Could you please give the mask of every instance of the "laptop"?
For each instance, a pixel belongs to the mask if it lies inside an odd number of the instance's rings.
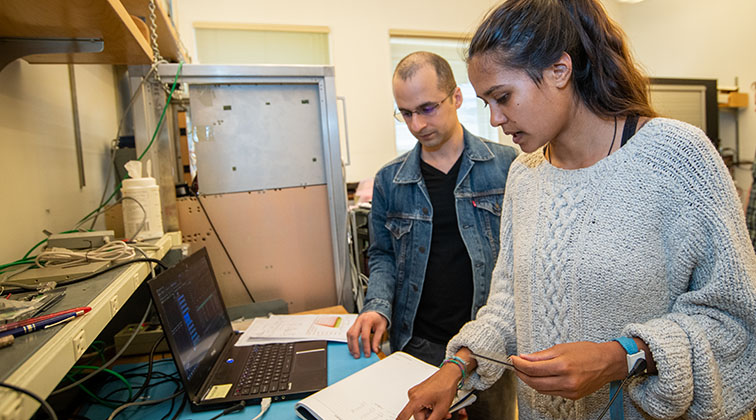
[[[327,386],[327,341],[313,341],[238,347],[233,346],[242,334],[233,331],[206,249],[202,248],[173,267],[147,282],[166,337],[193,411],[198,411],[222,408],[243,401],[249,404],[259,404],[263,398],[270,397],[273,401],[302,398]]]

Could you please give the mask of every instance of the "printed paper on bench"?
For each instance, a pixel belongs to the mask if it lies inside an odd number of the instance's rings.
[[[347,342],[346,333],[357,317],[357,314],[319,314],[315,315],[272,315],[267,318],[255,318],[237,342],[235,346],[245,346],[277,342],[290,342],[308,340],[324,340],[340,342]]]

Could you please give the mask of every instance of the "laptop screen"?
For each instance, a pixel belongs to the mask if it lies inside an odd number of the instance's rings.
[[[212,270],[206,250],[202,248],[150,282],[156,306],[160,315],[166,337],[170,342],[176,363],[186,380],[191,386],[191,393],[197,392],[210,371],[228,339],[233,334],[223,301]]]

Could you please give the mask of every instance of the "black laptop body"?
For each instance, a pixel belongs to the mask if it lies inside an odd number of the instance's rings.
[[[225,407],[241,401],[256,405],[265,397],[271,397],[273,401],[288,399],[300,399],[327,386],[327,343],[323,341],[308,341],[239,347],[233,346],[242,334],[233,331],[206,249],[202,248],[147,283],[149,287],[177,368],[183,383],[193,411],[207,410]]]

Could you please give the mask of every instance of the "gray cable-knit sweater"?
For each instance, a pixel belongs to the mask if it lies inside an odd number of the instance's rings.
[[[660,418],[721,419],[750,418],[756,399],[756,258],[745,225],[743,212],[730,176],[715,149],[699,129],[677,121],[659,118],[649,121],[622,148],[588,168],[569,170],[558,169],[545,160],[542,151],[519,156],[511,167],[503,205],[501,229],[501,248],[487,305],[449,342],[448,353],[452,354],[462,347],[504,354],[523,354],[543,350],[559,343],[581,341],[604,342],[620,336],[636,336],[647,342],[658,368],[658,375],[645,375],[631,380],[623,402],[626,419]],[[578,401],[542,395],[518,380],[519,419],[595,419],[609,399],[609,385]],[[502,367],[479,359],[479,366],[467,385],[485,389],[502,374]]]

